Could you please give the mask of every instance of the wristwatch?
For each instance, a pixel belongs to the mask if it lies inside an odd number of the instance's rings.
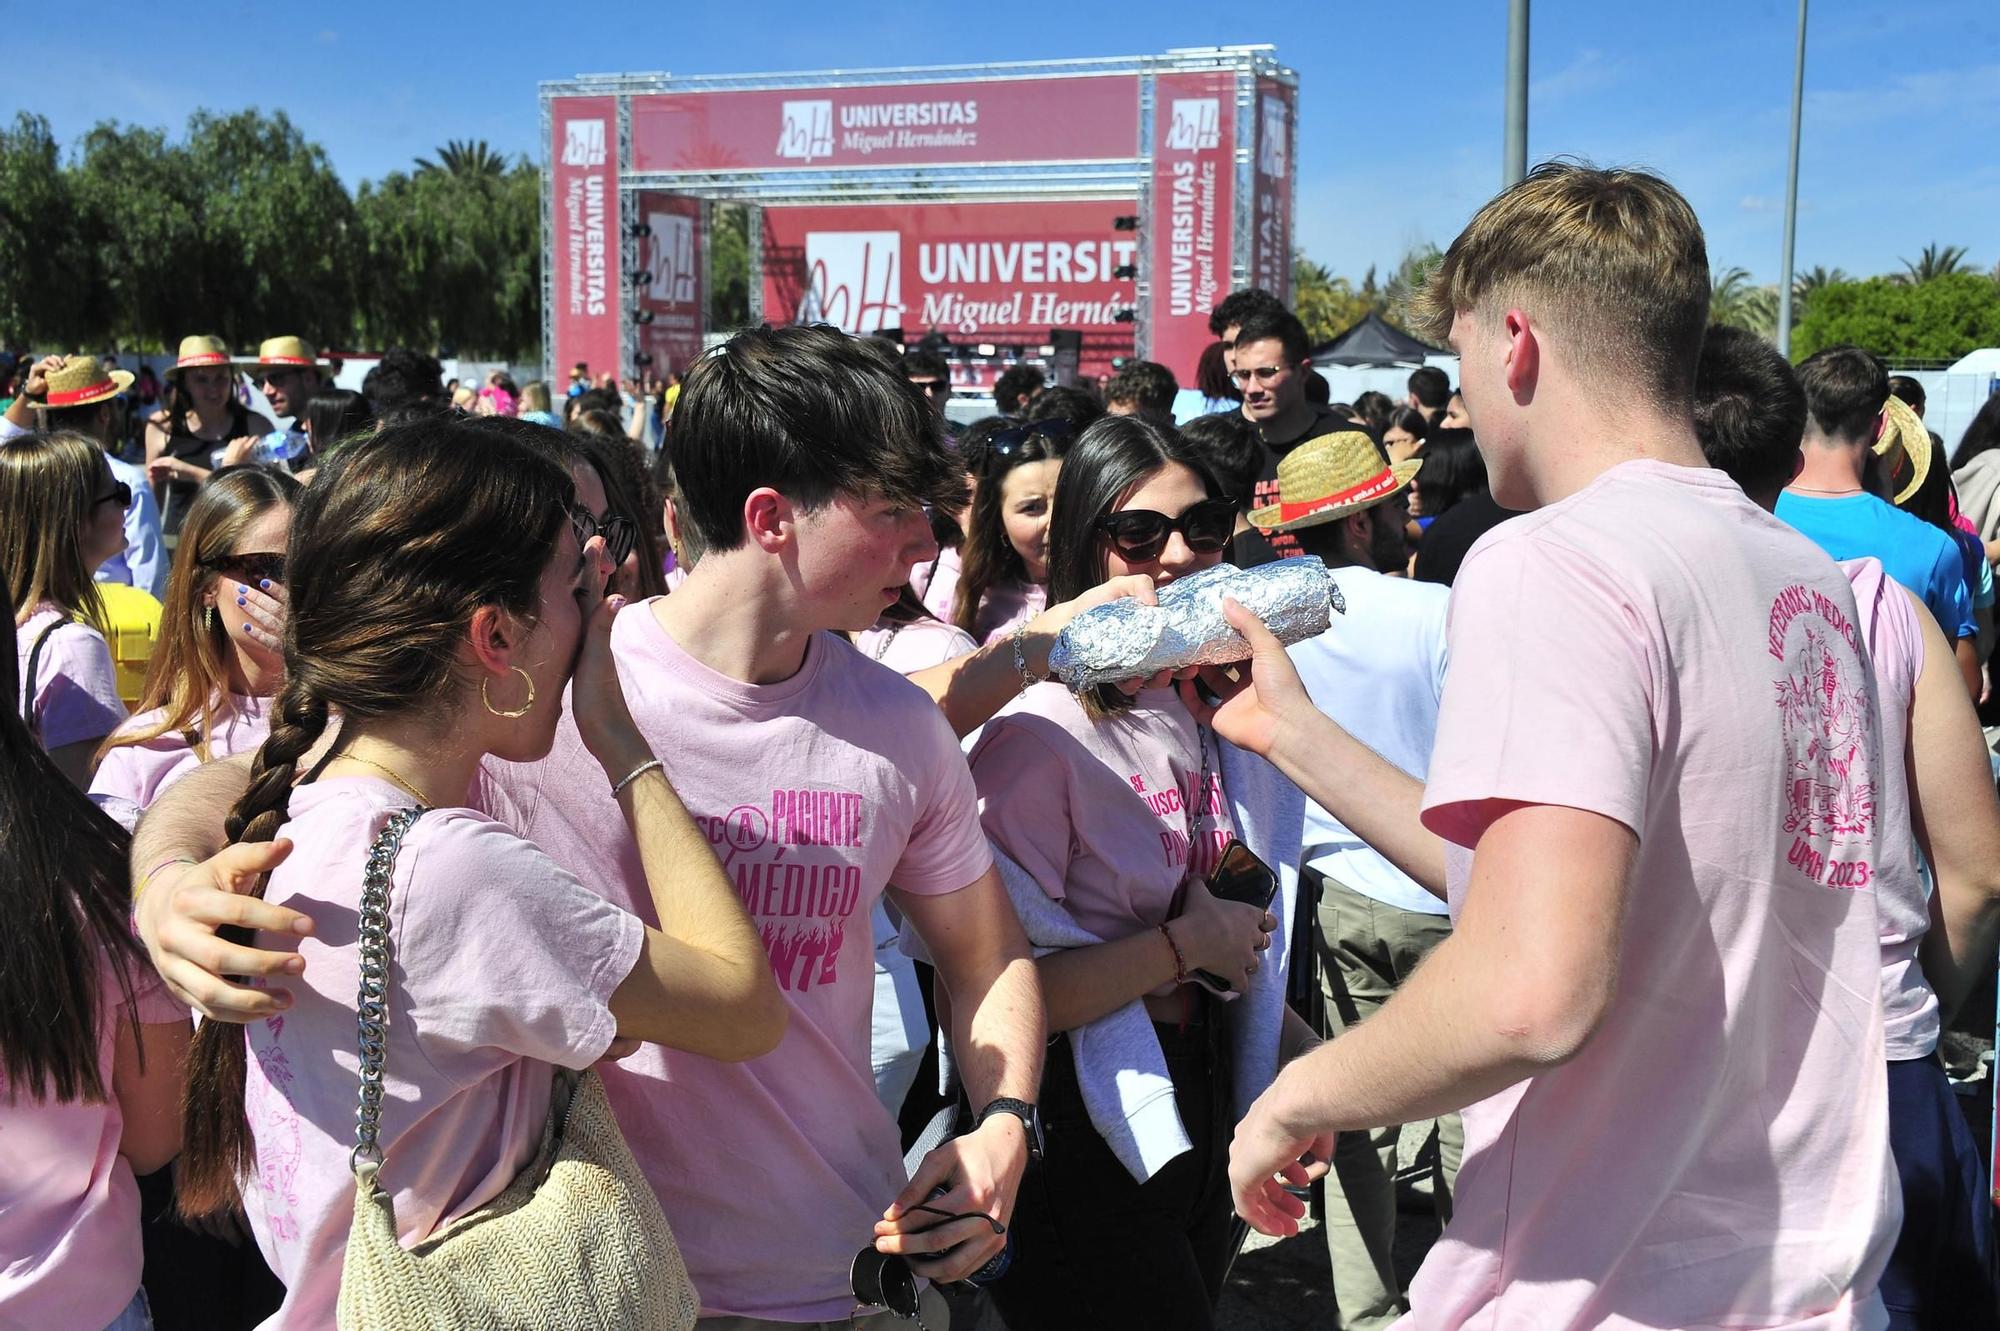
[[[1044,1142],[1042,1125],[1037,1106],[1021,1100],[1002,1097],[989,1102],[977,1115],[974,1125],[975,1130],[991,1117],[998,1114],[1012,1115],[1020,1119],[1026,1129],[1029,1156],[1032,1161],[1040,1161],[1043,1156]]]

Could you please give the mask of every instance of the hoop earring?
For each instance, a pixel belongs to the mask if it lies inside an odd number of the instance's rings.
[[[488,694],[488,690],[492,677],[488,676],[482,680],[481,691],[482,702],[491,715],[505,719],[517,719],[527,714],[535,704],[536,692],[533,679],[525,669],[517,666],[511,668],[526,681],[528,691],[526,701],[516,710],[500,710],[493,705]]]

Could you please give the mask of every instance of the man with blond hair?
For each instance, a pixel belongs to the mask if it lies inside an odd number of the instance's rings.
[[[1447,677],[1426,784],[1392,767],[1315,709],[1279,644],[1238,606],[1229,612],[1256,649],[1247,681],[1208,672],[1220,706],[1183,694],[1226,737],[1265,753],[1341,821],[1421,883],[1446,886],[1455,929],[1373,1017],[1288,1067],[1237,1128],[1230,1176],[1238,1210],[1265,1232],[1290,1232],[1304,1207],[1284,1189],[1330,1152],[1335,1133],[1462,1110],[1466,1145],[1450,1224],[1409,1291],[1414,1328],[1782,1328],[1798,1331],[1885,1327],[1878,1281],[1901,1219],[1888,1146],[1874,882],[1881,755],[1877,710],[1848,581],[1818,548],[1764,513],[1703,459],[1691,406],[1710,290],[1703,234],[1687,202],[1654,175],[1551,163],[1485,206],[1450,248],[1426,296],[1424,333],[1451,341],[1496,501],[1528,512],[1488,534],[1467,558],[1451,595]]]

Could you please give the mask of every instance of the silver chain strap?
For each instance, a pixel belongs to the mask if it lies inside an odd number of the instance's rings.
[[[359,1175],[365,1167],[371,1175],[383,1162],[379,1137],[386,1055],[390,953],[389,905],[394,862],[404,836],[426,809],[419,807],[397,811],[370,846],[363,877],[358,936],[360,955],[357,1006],[360,1083],[355,1144],[350,1154],[350,1168]]]

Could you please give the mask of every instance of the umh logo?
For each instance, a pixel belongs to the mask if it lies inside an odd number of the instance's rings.
[[[1166,143],[1167,148],[1179,151],[1200,151],[1214,149],[1220,147],[1219,112],[1219,99],[1213,98],[1173,99],[1171,121]]]
[[[562,160],[565,166],[588,168],[602,166],[606,160],[605,120],[600,119],[570,120],[566,125],[565,145]]]
[[[652,257],[650,293],[655,300],[680,304],[692,304],[695,298],[694,245],[694,218],[683,214],[652,213],[648,218],[652,234]]]
[[[783,158],[807,162],[831,156],[833,151],[833,120],[831,99],[808,101],[787,101],[782,104],[782,127],[775,155]]]
[[[904,313],[900,295],[900,233],[893,231],[806,233],[807,286],[797,316],[799,323],[826,322],[850,334],[866,334],[902,325]]]

